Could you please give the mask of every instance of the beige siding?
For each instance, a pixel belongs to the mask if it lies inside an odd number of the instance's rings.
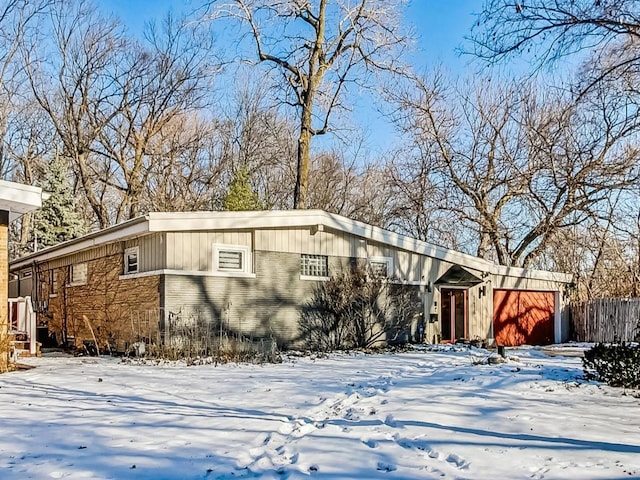
[[[469,288],[468,296],[469,302],[468,309],[469,321],[468,330],[470,339],[483,339],[492,337],[492,323],[493,319],[492,304],[492,294],[488,284],[482,284],[477,286]],[[486,286],[484,295],[481,295],[481,290],[482,285]]]
[[[231,231],[227,232],[170,232],[166,233],[166,268],[174,270],[195,271],[211,271],[213,267],[213,244],[222,244],[246,246],[252,247],[252,233],[248,231]]]
[[[159,270],[166,268],[165,255],[165,233],[157,233],[126,241],[124,248],[139,247],[139,266],[140,272],[147,272]]]
[[[101,246],[85,250],[46,262],[49,268],[55,268],[80,263],[87,262],[101,258],[122,255],[124,250],[122,242],[117,242],[115,243]]]
[[[423,280],[425,265],[430,259],[415,253],[397,249],[378,243],[369,242],[367,245],[367,257],[384,257],[391,258],[393,263],[393,271],[391,277],[406,282],[419,282]],[[424,276],[425,281],[430,277]]]
[[[139,263],[141,272],[152,271],[165,268],[164,241],[164,234],[159,233],[128,240],[123,242],[118,242],[89,249],[45,262],[48,268],[57,268],[74,264],[88,262],[102,258],[111,257],[122,257],[125,249],[137,246],[140,248],[139,253]]]
[[[307,228],[293,228],[291,229],[263,229],[255,231],[255,250],[288,253],[301,253],[323,255],[338,257],[366,258],[366,242],[362,239],[346,233],[329,230],[315,232]]]

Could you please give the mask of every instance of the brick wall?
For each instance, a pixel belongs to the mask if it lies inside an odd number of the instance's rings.
[[[70,281],[70,270],[68,266],[55,268],[56,287],[49,285],[44,290],[49,298],[46,310],[39,318],[47,320],[50,333],[54,333],[59,344],[66,339],[80,348],[84,341],[93,341],[93,334],[103,349],[108,345],[122,351],[141,336],[148,337],[157,334],[157,321],[149,323],[142,330],[136,314],[140,311],[158,310],[160,306],[159,283],[159,276],[119,279],[123,269],[123,259],[120,253],[87,262],[87,282],[82,285],[73,285]],[[55,276],[43,274],[48,270],[46,265],[40,265],[39,277],[52,280]]]

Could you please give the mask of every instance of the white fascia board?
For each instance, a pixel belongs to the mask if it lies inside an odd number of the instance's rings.
[[[561,283],[570,283],[574,281],[574,278],[572,274],[568,274],[557,272],[511,267],[498,265],[494,265],[494,271],[490,273],[506,276],[520,278],[536,279]]]
[[[101,245],[148,233],[148,223],[145,217],[140,217],[131,221],[112,227],[101,232],[98,232],[54,246],[19,259],[11,263],[11,268],[16,269],[30,264],[35,261],[40,262],[45,261],[74,253],[79,251],[89,249]]]
[[[38,187],[0,180],[0,210],[9,211],[10,221],[12,221],[24,214],[41,207],[43,199],[46,199],[46,194],[43,196],[42,188]]]
[[[186,212],[182,213],[164,212],[153,212],[148,214],[150,232],[185,231],[212,230],[242,230],[266,228],[278,228],[297,227],[324,224],[326,213],[318,210],[293,210],[289,211],[251,211],[229,212]]]

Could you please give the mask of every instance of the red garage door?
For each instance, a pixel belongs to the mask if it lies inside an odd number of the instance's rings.
[[[546,345],[554,342],[554,326],[555,296],[554,292],[525,291],[509,290],[494,290],[494,336],[497,345],[513,346],[526,344],[533,345]]]

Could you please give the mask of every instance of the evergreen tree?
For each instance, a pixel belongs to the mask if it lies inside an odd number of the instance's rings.
[[[85,230],[84,222],[77,208],[77,204],[68,179],[68,170],[63,159],[57,156],[49,165],[45,177],[43,190],[50,194],[50,198],[44,201],[42,207],[35,215],[34,232],[38,248],[45,248],[77,237],[83,234]]]
[[[254,192],[250,184],[250,175],[247,168],[243,167],[237,171],[230,183],[227,191],[223,199],[223,210],[233,211],[263,210],[264,208],[259,199],[258,194]]]

